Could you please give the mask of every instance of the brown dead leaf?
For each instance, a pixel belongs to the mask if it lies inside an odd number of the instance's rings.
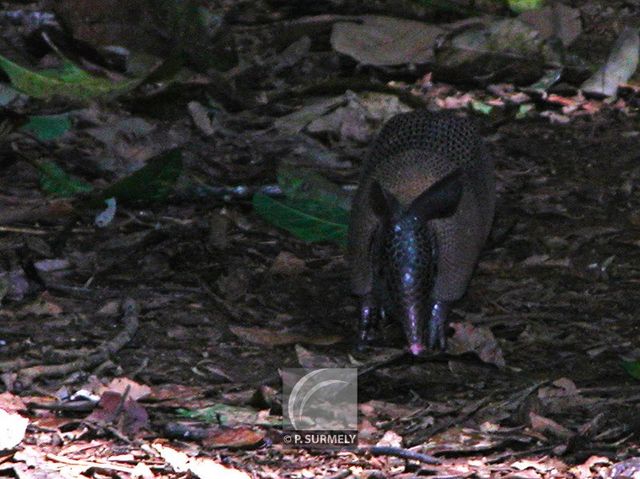
[[[203,446],[210,448],[218,448],[225,447],[242,448],[253,447],[262,442],[266,435],[265,431],[241,426],[236,428],[225,428],[212,431],[206,439],[202,441]]]
[[[412,416],[422,409],[418,407],[378,400],[371,400],[365,403],[359,404],[359,411],[365,416],[379,418],[383,417],[387,419],[400,419]]]
[[[49,430],[59,430],[71,424],[78,424],[78,419],[71,418],[65,417],[61,417],[50,415],[46,415],[48,416],[35,418],[32,421],[33,425],[39,428]]]
[[[185,453],[161,444],[157,443],[152,446],[157,450],[161,457],[177,472],[182,472],[189,471],[197,477],[201,479],[212,479],[216,478],[233,479],[250,479],[249,475],[241,471],[229,468],[222,465],[209,458],[191,458]]]
[[[611,461],[609,458],[601,456],[590,456],[583,464],[577,465],[571,468],[569,472],[579,479],[589,479],[594,477],[593,472],[598,470],[598,466],[603,469],[607,466],[611,465]],[[605,474],[604,477],[611,477],[610,474]]]
[[[549,94],[546,99],[547,102],[564,106],[576,106],[577,102],[574,98],[570,98],[558,95],[559,94]]]
[[[455,332],[449,343],[449,351],[453,354],[463,354],[469,352],[477,354],[483,362],[496,365],[501,368],[506,365],[502,351],[495,337],[489,328],[483,327],[477,327],[468,322],[459,322],[450,324]]]
[[[542,38],[547,39],[557,36],[565,46],[569,45],[580,35],[582,28],[580,16],[580,10],[569,7],[558,2],[540,9],[531,10],[524,12],[518,16],[518,19],[536,29],[541,34]]]
[[[20,397],[13,394],[9,392],[5,392],[0,394],[0,409],[11,413],[19,411],[25,411],[27,408],[24,402]]]
[[[147,396],[147,401],[168,401],[172,402],[176,401],[187,400],[204,397],[207,391],[206,388],[195,386],[188,386],[177,384],[162,384],[164,385],[151,386],[148,398]]]
[[[321,368],[333,368],[343,366],[335,358],[334,356],[319,354],[311,351],[296,343],[295,349],[299,364],[306,369]]]
[[[110,391],[105,391],[102,396],[97,407],[85,420],[95,422],[99,424],[117,422],[121,416],[123,420],[122,425],[123,431],[127,434],[136,434],[140,429],[148,427],[149,416],[144,407],[132,399],[126,399],[122,405],[122,396],[118,393]]]
[[[358,428],[358,438],[359,442],[366,444],[373,443],[380,433],[379,429],[374,426],[370,420],[364,418],[359,421]]]
[[[383,437],[379,440],[377,444],[378,446],[401,447],[403,440],[401,436],[392,430],[389,430],[384,433]]]
[[[50,294],[44,292],[32,302],[24,307],[20,310],[21,314],[36,315],[36,316],[53,315],[60,315],[63,311],[61,306],[54,302]]]
[[[552,382],[553,388],[549,387],[543,387],[538,390],[538,397],[541,399],[546,399],[552,397],[573,396],[578,394],[578,389],[574,382],[570,378],[563,377]]]
[[[292,253],[285,251],[281,251],[275,259],[271,266],[270,270],[272,273],[290,276],[295,276],[301,273],[305,268],[305,261],[299,258]]]
[[[125,391],[129,386],[128,397],[133,400],[136,401],[140,399],[147,398],[151,393],[151,389],[149,386],[138,383],[125,377],[121,377],[117,378],[114,378],[108,385],[98,389],[95,393],[101,395],[107,391],[114,392],[123,395]]]
[[[442,28],[432,25],[416,21],[382,16],[362,15],[362,23],[342,22],[335,23],[333,29],[331,37],[331,44],[336,51],[351,56],[360,63],[377,66],[427,63],[432,60],[434,47],[440,35],[445,32]]]
[[[533,412],[529,412],[529,417],[531,426],[534,430],[543,434],[551,434],[559,438],[567,439],[575,435],[567,428],[549,418],[537,414]]]

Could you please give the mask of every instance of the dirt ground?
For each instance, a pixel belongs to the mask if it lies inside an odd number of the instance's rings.
[[[503,426],[519,429],[527,424],[529,411],[543,412],[573,431],[598,417],[598,431],[612,433],[603,440],[581,438],[585,443],[569,447],[567,463],[581,463],[594,454],[613,456],[630,447],[639,419],[637,382],[621,368],[621,359],[635,357],[638,340],[637,308],[640,265],[638,234],[640,198],[640,150],[636,120],[607,113],[563,127],[536,120],[504,124],[488,136],[496,156],[499,198],[492,242],[486,249],[466,298],[456,308],[452,319],[489,327],[498,339],[507,365],[502,369],[484,364],[475,357],[404,358],[361,377],[359,401],[377,400],[420,408],[433,402],[458,406],[447,414],[455,418],[463,406],[488,397],[494,406],[529,387],[561,380],[575,384],[570,401],[556,411],[527,400],[512,410],[483,412],[489,418],[505,416]],[[230,225],[224,251],[210,247],[212,208],[205,204],[185,204],[155,211],[133,211],[110,229],[96,234],[79,223],[65,245],[71,252],[107,258],[108,267],[92,273],[91,297],[85,297],[84,276],[64,277],[64,283],[78,285],[78,291],[49,290],[46,301],[59,304],[66,314],[40,317],[3,312],[3,358],[46,359],[46,352],[94,346],[112,337],[122,326],[117,316],[97,313],[112,301],[131,296],[140,304],[140,326],[134,338],[114,356],[102,375],[121,375],[149,385],[179,384],[200,386],[215,395],[261,384],[278,385],[278,368],[299,366],[294,344],[270,347],[251,344],[228,332],[229,325],[278,329],[320,338],[338,333],[344,340],[330,346],[309,346],[314,352],[346,365],[353,346],[357,304],[349,292],[343,251],[332,245],[308,245],[266,225],[247,205],[225,205],[228,215],[250,226],[246,230]],[[303,261],[304,268],[294,274],[271,273],[276,256],[285,250]],[[33,237],[53,248],[57,229],[38,227],[45,235],[6,234],[3,241],[24,241],[23,254],[30,254],[26,243]],[[390,324],[385,339],[389,346],[404,347],[398,325]],[[211,291],[215,284],[227,288],[229,299]],[[455,425],[482,424],[482,414]],[[610,442],[625,438],[616,448]]]
[[[4,269],[22,269],[29,289],[20,300],[5,299],[0,310],[0,365],[20,361],[19,367],[4,368],[3,384],[27,403],[32,419],[24,445],[55,455],[76,452],[93,477],[127,477],[130,472],[93,465],[80,450],[96,447],[93,458],[128,454],[154,462],[144,444],[154,441],[209,458],[257,477],[415,477],[596,477],[612,464],[638,456],[640,421],[640,384],[622,365],[638,359],[640,283],[640,128],[632,94],[626,99],[631,113],[605,106],[595,115],[577,117],[562,126],[542,117],[521,119],[473,114],[495,158],[498,199],[493,232],[465,298],[456,305],[451,318],[455,328],[475,328],[498,339],[484,358],[476,354],[429,354],[419,359],[400,354],[405,343],[398,324],[386,323],[381,344],[361,354],[353,350],[359,304],[349,291],[348,268],[342,247],[328,243],[308,244],[270,225],[253,211],[250,199],[186,199],[176,195],[167,204],[122,208],[109,228],[94,228],[92,212],[80,211],[77,217],[14,224],[0,228],[0,256]],[[387,432],[402,438],[402,446],[441,458],[439,466],[358,451],[299,451],[282,445],[278,428],[260,427],[261,440],[249,447],[214,448],[171,432],[167,425],[179,422],[176,407],[194,410],[223,403],[279,413],[280,369],[300,366],[360,366],[358,398],[364,444],[374,444]],[[248,145],[256,119],[239,115],[226,118],[230,133],[223,137],[193,139],[185,148],[186,166],[242,177],[246,185],[274,183],[277,151],[261,154],[259,146]],[[119,376],[152,388],[143,403],[151,419],[129,440],[116,427],[82,425],[87,413],[51,406],[64,392]],[[69,363],[127,331],[121,307],[127,297],[135,301],[137,325],[116,352],[92,367],[28,381],[19,371],[48,363]],[[9,202],[21,198],[42,201],[37,175],[22,159],[6,155],[0,161],[0,197]],[[335,145],[348,167],[322,171],[336,184],[353,187],[367,146]],[[33,264],[52,258],[64,258],[72,267],[45,273]],[[150,477],[187,477],[158,467]],[[0,452],[0,470],[14,454]]]

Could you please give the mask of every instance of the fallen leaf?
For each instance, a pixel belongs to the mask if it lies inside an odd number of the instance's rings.
[[[574,435],[569,429],[550,419],[539,415],[533,412],[529,412],[529,417],[532,428],[537,431],[544,434],[549,433],[557,437],[567,439]]]
[[[140,399],[148,397],[151,393],[151,389],[149,386],[135,382],[125,377],[113,378],[108,385],[98,389],[95,393],[102,394],[107,391],[114,392],[123,395],[128,386],[129,387],[128,396],[132,400],[136,401]]]
[[[163,445],[157,443],[152,446],[168,464],[173,468],[176,473],[183,473],[189,471],[201,479],[250,479],[249,475],[243,472],[223,466],[211,459],[207,458],[190,458],[184,453]]]
[[[562,42],[564,46],[570,45],[581,33],[582,27],[579,10],[574,8],[569,7],[556,1],[554,4],[540,9],[527,11],[518,16],[518,19],[531,26],[541,33],[542,38],[547,39],[554,37],[558,37]]]
[[[237,427],[235,428],[230,428],[218,429],[212,432],[207,438],[202,441],[203,446],[211,448],[231,447],[236,448],[240,448],[253,447],[261,443],[267,434],[261,430],[257,430],[247,427]]]
[[[122,403],[122,395],[111,391],[106,391],[102,395],[97,407],[85,420],[100,423],[110,423],[118,420],[121,414],[124,420],[122,426],[125,433],[130,434],[134,434],[143,428],[148,427],[149,416],[144,407],[139,404],[135,401],[129,398]]]
[[[383,16],[362,15],[362,23],[346,22],[338,22],[334,24],[331,39],[331,45],[338,52],[352,57],[359,62],[367,65],[384,66],[408,64],[425,64],[433,59],[433,51],[439,36],[446,31],[437,26],[415,21]]]
[[[207,110],[202,104],[196,101],[192,101],[188,103],[188,110],[194,123],[202,133],[206,136],[212,136],[215,132],[212,123]]]
[[[608,96],[612,96],[616,94],[620,84],[626,83],[636,70],[639,58],[640,38],[637,28],[627,27],[621,33],[617,39],[605,64],[592,76],[583,83],[580,88],[586,93]]]
[[[453,354],[461,354],[469,352],[476,353],[483,362],[493,364],[501,368],[506,365],[502,351],[495,337],[489,328],[483,327],[477,327],[468,322],[455,322],[450,325],[455,331],[454,335],[449,342],[449,351]]]
[[[270,268],[270,272],[290,276],[296,276],[305,270],[305,261],[299,258],[292,253],[285,251],[281,251],[275,259]]]
[[[5,450],[12,449],[19,444],[23,440],[29,420],[16,413],[8,412],[4,409],[0,409],[0,451]]]

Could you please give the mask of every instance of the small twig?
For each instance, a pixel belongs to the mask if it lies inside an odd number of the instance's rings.
[[[488,403],[492,396],[487,396],[473,403],[469,404],[463,408],[459,416],[448,418],[430,428],[426,431],[416,436],[409,441],[409,446],[414,446],[422,443],[430,437],[439,432],[448,428],[457,423],[461,423],[471,417],[487,403]]]
[[[0,232],[10,233],[14,233],[30,235],[49,235],[50,233],[49,231],[45,231],[40,229],[14,227],[0,226]]]
[[[621,393],[633,393],[640,392],[640,386],[636,385],[632,385],[630,386],[608,386],[598,387],[580,388],[576,391],[580,394],[614,394],[618,395]]]
[[[126,443],[127,444],[131,444],[134,442],[126,436],[116,427],[107,425],[105,428],[108,431],[115,437],[122,442]]]
[[[370,447],[359,448],[355,451],[359,453],[369,453],[375,456],[393,456],[408,460],[413,460],[428,464],[436,465],[442,462],[436,457],[421,453],[416,452],[409,449],[389,446],[372,446]]]
[[[149,358],[145,357],[137,368],[131,372],[129,376],[133,379],[137,377],[142,371],[146,369],[149,363]]]
[[[17,358],[17,359],[6,361],[0,362],[0,371],[5,372],[14,371],[31,366],[38,363],[33,360],[29,360],[22,358]]]
[[[44,403],[28,402],[26,406],[30,409],[45,410],[59,412],[87,412],[95,410],[96,403],[91,400],[77,400],[75,401],[60,403]]]
[[[63,364],[49,365],[40,365],[27,368],[20,371],[16,383],[23,388],[28,387],[38,377],[60,376],[68,374],[74,371],[88,369],[96,366],[107,360],[110,356],[119,350],[132,340],[139,326],[137,305],[133,299],[126,299],[123,305],[123,319],[124,325],[121,332],[109,341],[96,348],[93,352],[86,356],[71,362]]]
[[[551,382],[550,380],[544,380],[527,387],[514,393],[505,400],[501,402],[496,406],[492,404],[492,408],[499,410],[509,409],[513,410],[518,408],[530,395],[536,391],[541,387]]]
[[[121,416],[124,410],[124,407],[129,395],[131,387],[129,383],[125,389],[120,398],[118,405],[115,410],[113,414],[114,417],[113,422],[115,423],[117,419]]]
[[[351,476],[352,474],[350,470],[346,469],[345,469],[331,476],[329,476],[325,479],[345,479]]]
[[[95,368],[93,372],[94,374],[95,375],[99,377],[103,375],[105,371],[113,369],[115,369],[116,365],[115,364],[112,360],[108,359]]]
[[[513,458],[530,456],[552,452],[555,446],[542,446],[544,447],[533,448],[521,451],[515,452],[511,450],[496,454],[497,455],[487,457],[486,462],[488,464],[492,464],[504,461],[505,459],[509,459]]]
[[[66,457],[49,453],[46,455],[47,459],[60,463],[70,465],[81,466],[89,468],[98,468],[106,470],[116,471],[125,473],[133,475],[134,469],[132,467],[122,466],[110,463],[103,463],[88,461],[83,461],[71,459]]]
[[[394,363],[398,360],[408,355],[405,351],[399,351],[394,353],[389,357],[374,363],[368,365],[358,369],[358,377],[361,377],[374,371],[382,367],[384,367]]]

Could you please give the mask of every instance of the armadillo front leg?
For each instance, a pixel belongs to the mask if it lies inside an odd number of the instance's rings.
[[[360,320],[358,326],[358,341],[357,348],[362,349],[366,346],[371,343],[374,338],[374,331],[376,327],[380,313],[378,305],[374,294],[371,292],[362,296]]]
[[[439,350],[444,351],[446,347],[446,336],[447,318],[451,307],[450,303],[442,301],[435,301],[432,306],[429,327],[429,348],[433,350]]]

